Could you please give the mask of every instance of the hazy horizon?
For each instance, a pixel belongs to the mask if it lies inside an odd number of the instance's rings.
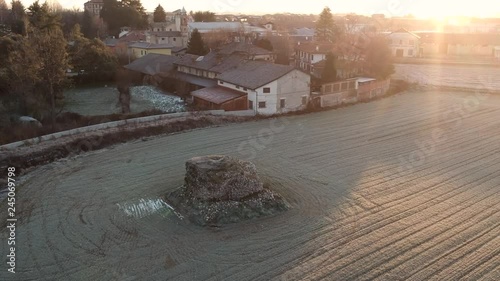
[[[299,2],[284,1],[280,0],[270,2],[261,0],[246,1],[242,0],[215,0],[207,1],[191,0],[179,1],[177,5],[165,1],[151,0],[142,0],[141,2],[148,12],[152,12],[160,3],[166,11],[173,11],[181,8],[184,6],[187,11],[193,11],[208,10],[217,14],[227,13],[242,14],[254,14],[258,15],[280,13],[311,14],[319,14],[325,6],[329,6],[333,13],[340,14],[354,13],[363,15],[380,14],[384,14],[389,17],[405,16],[410,14],[419,18],[442,18],[452,16],[483,17],[487,18],[496,17],[500,17],[500,11],[494,8],[494,2],[489,0],[477,0],[473,2],[461,3],[449,0],[438,1],[428,0],[422,0],[418,2],[407,0],[359,0],[355,2],[344,0],[335,1],[319,0],[309,0],[306,5]],[[83,11],[83,4],[89,0],[60,0],[59,2],[65,8],[78,8]],[[28,6],[36,0],[22,0],[23,3]]]

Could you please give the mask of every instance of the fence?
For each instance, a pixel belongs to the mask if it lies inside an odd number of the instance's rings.
[[[362,80],[350,79],[350,80],[335,82],[322,85],[321,92],[314,97],[315,103],[317,106],[324,107],[332,107],[344,104],[350,104],[362,101],[370,100],[384,95],[389,89],[390,83],[390,79],[380,81],[372,80]]]

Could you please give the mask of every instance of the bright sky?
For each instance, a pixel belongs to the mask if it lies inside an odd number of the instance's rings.
[[[260,14],[284,12],[311,14],[319,14],[324,6],[329,6],[334,13],[353,13],[369,15],[377,13],[382,13],[388,16],[400,16],[411,14],[418,17],[427,18],[442,18],[448,16],[500,17],[500,5],[497,0],[476,0],[472,1],[456,0],[364,0],[288,0],[184,0],[178,1],[142,0],[143,4],[148,11],[153,11],[156,6],[160,3],[167,11],[171,11],[184,7],[189,11],[209,10],[216,13],[237,13]],[[83,10],[83,5],[87,0],[58,0],[62,5],[67,8],[77,7]],[[35,0],[21,0],[27,5],[31,4]]]

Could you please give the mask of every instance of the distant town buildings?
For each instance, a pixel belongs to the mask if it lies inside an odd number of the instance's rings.
[[[206,109],[243,110],[250,110],[257,114],[272,114],[283,113],[303,109],[308,105],[310,93],[310,75],[299,70],[293,66],[274,64],[274,53],[247,43],[238,43],[234,42],[213,50],[205,56],[185,55],[177,57],[171,56],[165,56],[149,53],[125,67],[131,70],[143,73],[143,75],[161,77],[157,79],[147,79],[157,81],[161,84],[163,79],[173,79],[173,83],[186,83],[188,93],[192,98],[193,104],[199,108]]]
[[[500,34],[496,33],[456,33],[434,32],[416,32],[420,37],[421,51],[421,55],[425,57],[441,56],[458,57],[495,57],[495,52],[496,48],[500,48]]]
[[[326,59],[326,55],[330,52],[333,52],[334,44],[322,44],[312,42],[314,43],[300,43],[296,46],[295,51],[295,66],[300,69],[307,73],[313,74],[317,72],[315,72],[315,65],[316,65]]]

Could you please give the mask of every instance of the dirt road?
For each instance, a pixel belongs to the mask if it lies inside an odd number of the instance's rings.
[[[4,263],[0,272],[0,280],[222,280],[459,280],[500,280],[500,96],[493,96],[455,93],[415,92],[333,111],[205,129],[121,145],[40,167],[23,177],[17,196],[17,274],[9,274]],[[288,200],[293,209],[280,215],[217,228],[200,228],[180,219],[160,198],[183,183],[184,161],[191,157],[205,154],[227,154],[253,161],[264,179]],[[7,251],[7,230],[2,226],[0,250],[3,256]],[[7,219],[1,211],[0,221]],[[8,208],[3,201],[0,208]]]

